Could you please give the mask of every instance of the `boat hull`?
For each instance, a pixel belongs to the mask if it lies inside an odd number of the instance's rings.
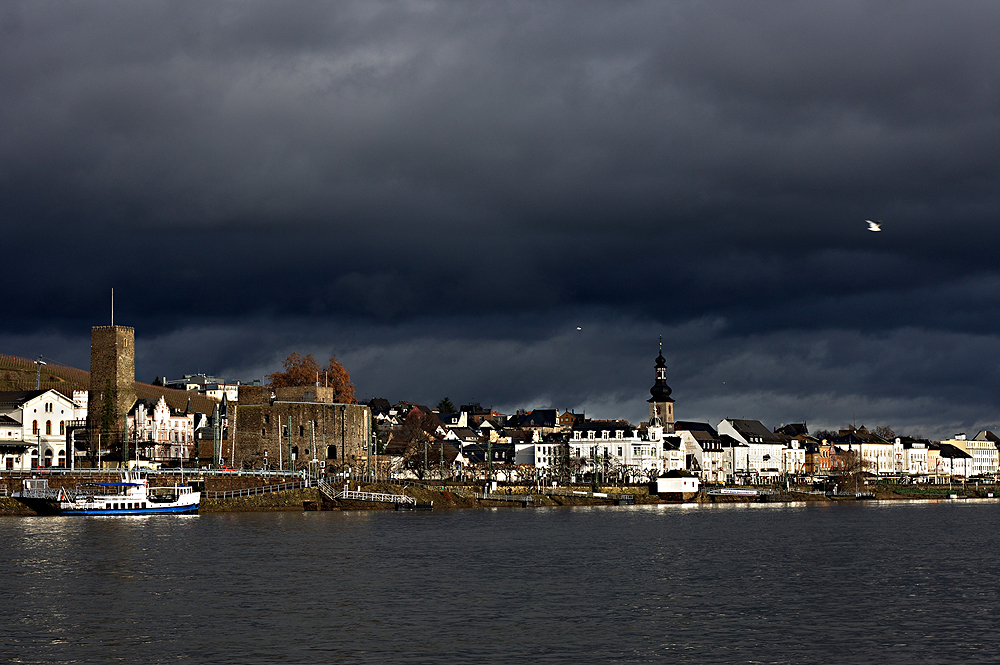
[[[196,505],[186,505],[166,507],[151,507],[136,509],[88,509],[84,508],[60,507],[58,511],[59,515],[137,515],[160,514],[197,514],[200,506]]]

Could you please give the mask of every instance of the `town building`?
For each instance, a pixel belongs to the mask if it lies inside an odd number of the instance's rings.
[[[685,468],[696,472],[703,483],[718,483],[725,482],[725,453],[718,432],[707,423],[683,421],[676,421],[675,426],[675,433],[679,438],[685,454]]]
[[[53,389],[23,391],[0,391],[0,453],[3,457],[3,468],[7,470],[28,470],[39,467],[67,466],[67,428],[76,422],[78,406],[67,396]]]
[[[233,464],[242,467],[265,468],[336,472],[358,476],[374,471],[374,449],[372,445],[372,420],[370,407],[362,404],[341,404],[332,401],[335,389],[321,386],[284,387],[273,390],[264,386],[240,385],[237,404],[229,405],[229,423]]]
[[[994,476],[998,473],[998,463],[1000,459],[998,452],[996,437],[992,432],[983,429],[973,438],[969,440],[963,432],[950,439],[944,439],[940,443],[952,445],[971,455],[973,461],[971,475],[979,477]]]
[[[928,472],[929,441],[904,436],[895,438],[894,451],[899,450],[898,454],[901,459],[901,464],[899,470],[901,474],[912,476],[925,476]]]
[[[896,473],[896,456],[894,446],[895,441],[891,442],[874,433],[867,430],[864,426],[856,428],[852,425],[846,429],[840,430],[839,435],[833,442],[834,446],[843,451],[857,453],[860,457],[862,470],[875,475],[890,475]]]
[[[168,405],[162,394],[157,400],[138,399],[128,414],[128,426],[132,441],[132,447],[138,457],[146,461],[173,466],[179,466],[192,458],[195,447],[196,416],[189,409],[179,410]]]
[[[720,435],[726,434],[740,443],[729,450],[736,459],[736,466],[734,470],[737,474],[741,472],[749,476],[751,481],[776,478],[782,474],[783,451],[786,446],[785,438],[771,431],[758,420],[736,419],[723,419],[717,429]],[[745,466],[741,469],[739,456],[745,455]]]
[[[164,378],[163,383],[164,387],[178,390],[193,391],[219,402],[225,397],[230,402],[238,402],[238,394],[239,382],[234,383],[226,382],[216,377],[203,374],[194,374],[192,375],[184,375],[179,379],[169,380]]]
[[[972,455],[960,448],[948,443],[936,444],[937,452],[934,469],[931,471],[937,476],[951,478],[967,479],[973,475],[974,459]]]

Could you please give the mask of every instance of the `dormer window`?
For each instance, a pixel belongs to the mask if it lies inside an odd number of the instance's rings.
[[[623,431],[619,430],[617,431],[616,432],[616,438],[619,439],[623,438]]]
[[[581,438],[581,432],[577,431],[575,431],[574,430],[573,435],[574,440],[580,440]]]
[[[588,431],[588,439],[592,439],[591,440],[595,438],[595,433],[592,431]]]
[[[602,439],[608,439],[609,437],[609,432],[607,431],[602,431]]]

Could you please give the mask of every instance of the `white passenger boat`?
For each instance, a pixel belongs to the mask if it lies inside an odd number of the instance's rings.
[[[197,513],[200,501],[200,492],[188,486],[149,487],[148,479],[143,472],[126,471],[119,482],[99,482],[82,485],[73,489],[49,488],[47,479],[27,479],[23,481],[24,489],[13,497],[42,514],[85,515],[135,515],[169,513]]]

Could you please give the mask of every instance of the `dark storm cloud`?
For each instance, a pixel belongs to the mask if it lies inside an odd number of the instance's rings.
[[[923,400],[936,393],[955,422],[972,422],[976,395],[994,395],[991,372],[972,372],[996,344],[998,279],[995,267],[1000,125],[1000,66],[994,54],[1000,11],[993,3],[526,3],[518,2],[420,3],[24,3],[0,7],[0,214],[22,298],[45,306],[14,308],[8,319],[9,353],[56,338],[74,356],[89,325],[105,322],[109,288],[115,286],[119,310],[158,351],[157,374],[223,370],[245,377],[274,371],[282,355],[303,345],[355,358],[372,394],[430,400],[442,391],[497,404],[530,406],[532,400],[631,411],[636,371],[645,385],[650,340],[663,331],[680,331],[669,345],[704,417],[734,415],[740,404],[789,420],[796,409],[845,422],[850,404],[927,428]],[[951,376],[926,360],[934,343],[947,344]],[[738,357],[739,391],[702,379],[734,369]],[[866,233],[865,218],[885,219],[883,234]],[[586,343],[565,333],[587,323]]]

